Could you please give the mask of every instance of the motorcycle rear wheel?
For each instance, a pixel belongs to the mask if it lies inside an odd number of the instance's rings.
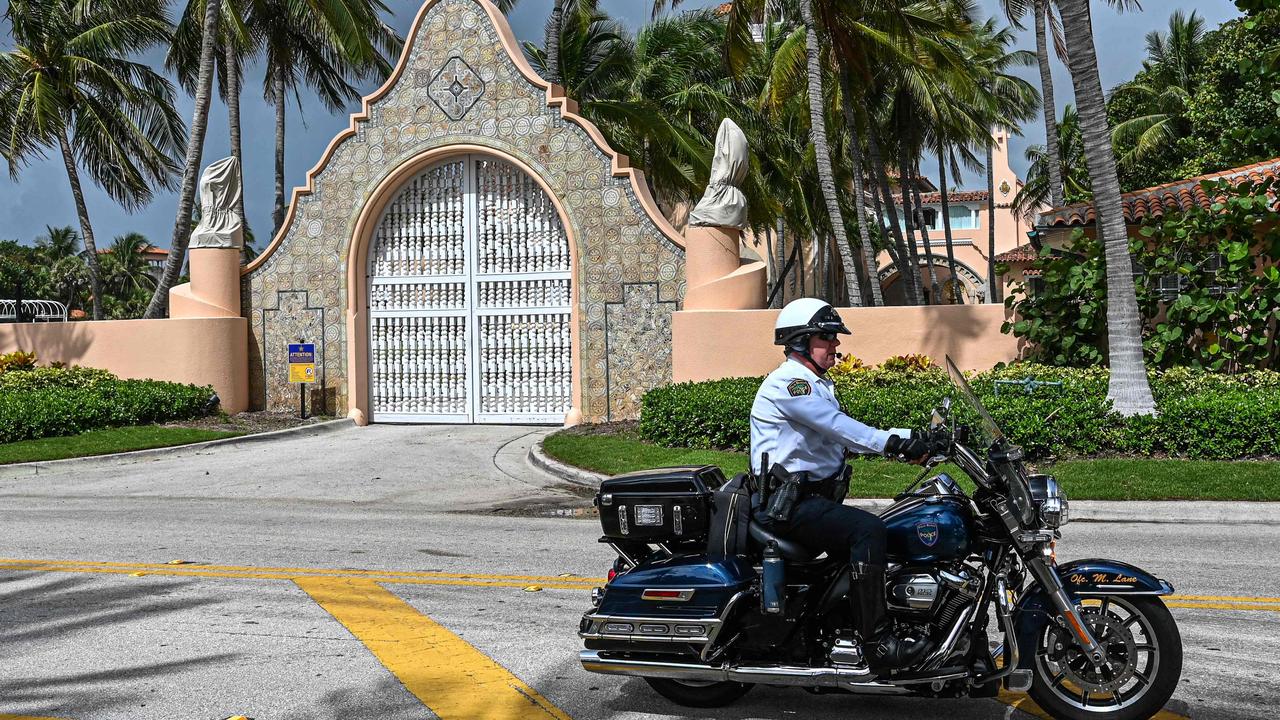
[[[708,682],[645,677],[645,681],[659,694],[677,704],[689,707],[707,708],[720,707],[730,704],[746,694],[754,685],[732,681]]]
[[[1104,675],[1094,670],[1065,632],[1050,625],[1040,634],[1033,661],[1033,683],[1029,694],[1051,716],[1064,720],[1145,720],[1159,712],[1175,690],[1181,674],[1182,648],[1179,631],[1169,611],[1159,598],[1121,595],[1092,599],[1083,606],[1084,616],[1095,637],[1107,652],[1109,662]]]

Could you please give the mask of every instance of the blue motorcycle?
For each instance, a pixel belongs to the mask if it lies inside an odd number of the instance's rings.
[[[929,642],[933,649],[914,667],[876,675],[864,660],[848,600],[850,573],[846,559],[818,556],[752,522],[752,509],[769,489],[748,475],[727,482],[717,467],[662,468],[606,479],[596,497],[606,542],[619,555],[605,586],[592,591],[592,608],[583,615],[578,632],[586,644],[579,661],[588,672],[643,677],[658,694],[687,707],[717,707],[736,701],[757,684],[798,687],[814,693],[894,694],[939,697],[994,697],[1002,688],[1026,692],[1053,717],[1074,720],[1133,720],[1155,716],[1174,692],[1182,669],[1180,632],[1160,597],[1174,592],[1171,584],[1127,563],[1099,558],[1057,563],[1054,546],[1068,517],[1068,500],[1052,476],[1027,473],[1021,450],[1006,439],[949,357],[946,368],[968,409],[945,402],[935,411],[927,436],[934,452],[919,478],[881,515],[888,529],[888,561],[883,593],[897,635]],[[971,494],[938,467],[948,462],[974,481]]]

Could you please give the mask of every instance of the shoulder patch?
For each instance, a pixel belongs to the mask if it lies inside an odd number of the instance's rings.
[[[808,381],[801,379],[797,379],[790,382],[786,387],[791,397],[795,397],[809,395],[813,392],[811,386]]]

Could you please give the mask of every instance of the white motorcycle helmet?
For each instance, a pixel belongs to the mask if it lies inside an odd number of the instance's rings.
[[[842,334],[852,334],[833,307],[825,301],[814,298],[800,298],[788,303],[780,312],[775,323],[775,335],[774,344],[784,346],[786,353],[796,352],[808,356],[808,341],[810,336],[821,333]]]

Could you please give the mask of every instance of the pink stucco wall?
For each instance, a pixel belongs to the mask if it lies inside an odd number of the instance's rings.
[[[148,320],[93,321],[62,323],[0,324],[0,353],[22,350],[36,353],[41,364],[55,361],[108,370],[123,378],[154,379],[213,386],[225,411],[232,414],[244,411],[248,406],[247,320],[243,317]]]
[[[838,310],[853,335],[843,336],[840,351],[860,358],[868,364],[877,364],[894,355],[924,353],[939,362],[948,353],[961,369],[985,369],[1016,358],[1019,346],[1016,338],[999,332],[1007,312],[1001,304],[978,305],[847,308]],[[778,310],[683,311],[673,314],[673,378],[674,382],[763,375],[777,367],[782,358],[781,349],[772,344],[773,326]]]

